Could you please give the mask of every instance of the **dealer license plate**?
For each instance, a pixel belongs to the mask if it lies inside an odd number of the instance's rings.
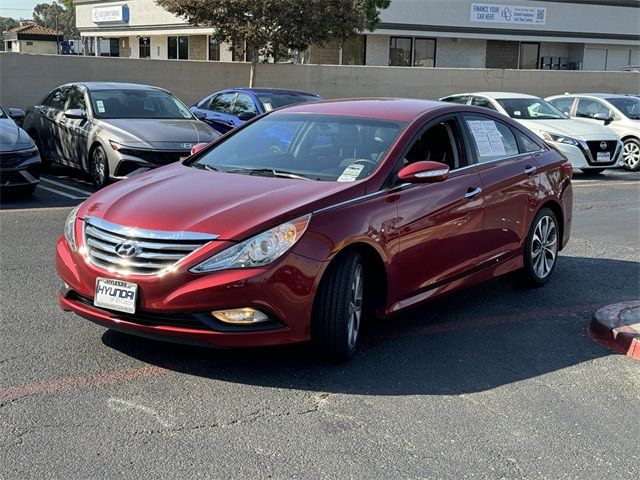
[[[597,152],[597,162],[609,162],[611,157],[609,152]]]
[[[136,284],[113,279],[97,278],[96,283],[94,302],[95,306],[128,313],[135,314],[137,291],[138,286]]]

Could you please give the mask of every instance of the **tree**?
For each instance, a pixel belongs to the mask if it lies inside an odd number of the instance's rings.
[[[304,50],[314,43],[321,44],[332,38],[342,41],[366,29],[372,31],[379,24],[381,10],[389,6],[391,0],[154,0],[161,6],[170,12],[184,18],[190,23],[197,25],[208,25],[215,28],[213,36],[216,41],[232,44],[245,41],[251,56],[249,87],[255,85],[256,67],[260,57],[278,59],[285,50]]]
[[[5,46],[4,41],[4,37],[3,32],[7,31],[18,26],[19,26],[19,22],[14,19],[10,17],[0,17],[0,51],[3,51]]]
[[[33,20],[39,25],[56,30],[60,31],[64,38],[77,38],[79,35],[75,22],[75,9],[73,5],[73,0],[62,0],[62,4],[55,1],[52,4],[44,3],[37,4],[34,8],[33,15]]]

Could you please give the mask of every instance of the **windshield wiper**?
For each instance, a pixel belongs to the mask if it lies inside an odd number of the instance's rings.
[[[219,172],[220,170],[214,167],[207,164],[203,164],[195,163],[192,165],[197,168],[215,172]]]
[[[296,179],[311,181],[312,179],[307,177],[292,173],[287,171],[277,170],[270,168],[233,168],[235,169],[226,170],[227,173],[243,173],[257,175],[261,175],[270,174],[271,176],[278,177]]]

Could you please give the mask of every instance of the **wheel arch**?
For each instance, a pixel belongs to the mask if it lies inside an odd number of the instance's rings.
[[[564,213],[561,204],[557,200],[553,199],[548,199],[541,204],[539,208],[536,212],[534,216],[538,214],[541,210],[545,208],[549,208],[555,215],[558,222],[559,235],[558,236],[559,240],[558,251],[563,250],[562,241],[564,237],[564,230],[565,226],[564,221]]]

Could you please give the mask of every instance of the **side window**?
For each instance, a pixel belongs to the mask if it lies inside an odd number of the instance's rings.
[[[610,109],[600,102],[595,100],[580,98],[578,102],[578,105],[576,113],[576,117],[589,118],[593,118],[594,115],[600,113],[606,114],[608,116],[614,116]]]
[[[414,141],[403,160],[403,166],[414,162],[427,160],[439,162],[447,164],[451,170],[464,166],[462,158],[462,150],[460,140],[460,135],[457,122],[453,119],[449,119],[433,125],[426,130]]]
[[[574,102],[574,98],[559,98],[548,101],[562,112],[568,115],[570,115],[573,102]]]
[[[466,105],[468,102],[470,97],[468,96],[451,96],[449,97],[443,98],[443,101],[453,103],[462,104]]]
[[[540,151],[543,148],[540,146],[530,138],[526,135],[518,130],[513,130],[521,147],[520,153],[528,153]]]
[[[53,92],[52,96],[50,97],[49,104],[50,107],[55,108],[59,110],[64,110],[67,101],[69,96],[70,89],[67,87],[63,87]]]
[[[68,109],[77,109],[86,110],[86,105],[84,96],[84,92],[79,88],[75,87],[71,89],[67,106]]]
[[[234,98],[236,94],[232,92],[228,93],[224,93],[217,95],[213,97],[209,106],[209,110],[210,110],[222,113],[231,113],[231,106]]]
[[[248,112],[257,115],[258,111],[252,98],[248,95],[243,93],[239,93],[235,101],[233,109],[233,114],[237,115],[243,112]]]
[[[501,122],[488,117],[473,115],[464,115],[464,120],[468,128],[470,138],[470,142],[476,154],[479,163],[505,158],[519,154],[518,144],[514,135],[509,127]]]
[[[490,101],[484,98],[480,97],[476,97],[474,96],[472,100],[471,105],[477,106],[490,109],[496,111],[498,111],[497,110]]]

